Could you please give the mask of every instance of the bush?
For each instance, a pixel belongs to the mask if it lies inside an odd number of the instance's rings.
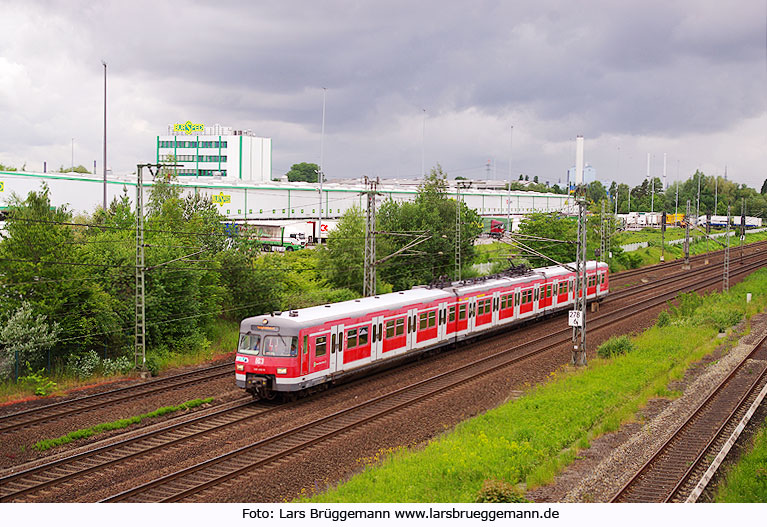
[[[633,345],[629,337],[625,335],[615,336],[602,343],[597,350],[597,355],[602,358],[608,358],[619,355],[625,354],[633,349]]]
[[[671,317],[668,311],[664,311],[659,314],[657,321],[657,326],[660,327],[666,327],[670,324],[671,320]]]
[[[120,356],[113,360],[111,359],[104,359],[102,365],[103,374],[109,376],[119,374],[127,374],[133,367],[133,362],[126,356]]]
[[[56,388],[57,384],[44,375],[44,369],[41,369],[36,372],[33,372],[25,376],[20,376],[18,380],[21,383],[33,388],[35,395],[42,396],[47,396]],[[29,370],[30,364],[27,361],[26,365]]]
[[[482,487],[477,496],[476,503],[528,503],[531,501],[526,499],[520,491],[514,486],[501,479],[486,479],[483,483]]]
[[[101,360],[97,352],[93,350],[91,350],[81,355],[74,355],[70,356],[67,362],[67,370],[78,378],[83,379],[93,376],[101,368]]]

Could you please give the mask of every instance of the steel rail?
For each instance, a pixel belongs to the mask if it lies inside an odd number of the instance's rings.
[[[178,501],[240,475],[284,458],[320,442],[325,441],[361,425],[459,386],[515,364],[568,342],[567,338],[514,357],[507,357],[512,352],[518,350],[521,346],[502,351],[452,370],[418,382],[284,432],[250,445],[235,450],[112,496],[102,501],[108,502],[125,501]],[[333,420],[348,416],[384,401],[392,401],[391,405],[371,415],[364,415],[351,423],[332,424]],[[595,317],[601,321],[596,330],[617,322],[614,311],[607,315]],[[659,299],[639,302],[647,306],[664,304],[666,297],[673,297],[678,291],[662,294]],[[641,311],[636,304],[615,310],[635,314]],[[699,286],[704,287],[721,283],[718,276],[713,279],[704,279]],[[249,458],[263,456],[252,463],[248,462],[242,465],[241,457],[247,453]],[[754,264],[747,269],[741,268],[735,275],[744,274],[749,270],[760,268],[762,264]],[[424,393],[418,391],[436,382],[437,387]],[[398,399],[414,392],[415,396],[403,402]],[[460,377],[446,385],[440,383],[451,377]],[[274,450],[275,445],[290,443],[286,448]],[[465,375],[471,370],[479,367],[481,371]],[[569,336],[569,329],[557,333]],[[551,337],[536,339],[537,343]],[[300,434],[309,434],[304,440]]]
[[[704,427],[706,422],[701,420],[703,413],[717,404],[721,405],[733,402],[731,397],[738,397],[737,401],[724,419],[719,422],[713,433],[708,432],[708,440],[703,446],[698,448],[687,468],[677,480],[670,490],[661,490],[655,493],[658,497],[658,501],[669,502],[686,482],[706,453],[719,437],[735,415],[742,409],[744,404],[762,382],[767,374],[767,365],[763,366],[761,371],[745,390],[741,390],[727,399],[724,390],[731,386],[739,373],[743,371],[750,360],[761,351],[767,340],[766,335],[733,369],[730,373],[715,386],[704,400],[700,402],[687,419],[678,426],[667,440],[655,450],[653,454],[642,466],[621,488],[612,498],[610,502],[633,501],[630,497],[632,490],[635,494],[648,477],[651,484],[653,480],[649,472],[656,468],[661,472],[660,476],[664,476],[668,479],[672,475],[664,474],[660,464],[662,456],[670,454],[672,449],[676,446],[684,433],[687,437],[697,431],[693,427],[700,423]],[[723,401],[716,401],[720,396],[725,397]]]
[[[233,361],[225,364],[211,366],[193,371],[156,379],[152,381],[114,389],[99,393],[62,401],[17,412],[0,416],[0,434],[6,433],[25,427],[106,406],[118,403],[128,399],[147,396],[157,392],[183,388],[190,385],[229,375],[233,372]]]

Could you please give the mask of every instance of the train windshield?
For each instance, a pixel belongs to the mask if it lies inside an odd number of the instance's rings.
[[[255,335],[241,334],[238,348],[239,352],[245,354],[258,355],[260,351],[261,335]]]
[[[298,337],[293,337],[274,335],[269,335],[264,337],[263,342],[263,354],[267,356],[284,357],[292,357],[297,356],[298,341]]]

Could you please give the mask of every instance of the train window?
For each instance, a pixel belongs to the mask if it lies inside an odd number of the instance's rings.
[[[507,305],[507,298],[508,297],[504,296],[502,297],[501,298],[501,309],[506,309]]]
[[[429,326],[427,326],[428,322],[428,314],[426,313],[421,313],[419,317],[419,329],[425,329]]]
[[[539,290],[537,287],[535,290],[535,297],[534,297],[536,301],[539,299]]]
[[[566,282],[563,282],[559,283],[559,294],[561,295],[566,293],[567,291],[567,284]]]
[[[315,345],[315,356],[317,357],[325,355],[327,350],[327,336],[322,336],[316,338]]]
[[[364,327],[359,329],[359,341],[358,345],[361,346],[365,345],[368,343],[368,339],[369,329],[366,327]]]
[[[483,302],[481,301],[480,300],[477,304],[477,315],[482,315],[484,312],[483,306]]]
[[[307,335],[304,335],[303,342],[302,354],[306,354],[308,350],[308,339]]]
[[[436,326],[436,312],[433,311],[428,313],[428,323],[429,327],[433,327]]]
[[[549,283],[546,287],[546,297],[551,297],[552,295],[552,285],[550,284]]]
[[[298,341],[298,337],[285,337],[277,335],[269,335],[263,338],[263,354],[267,356],[286,357],[297,356]]]
[[[337,343],[336,345],[337,337],[336,333],[333,333],[331,337],[331,353],[333,353],[336,351]]]
[[[257,355],[260,350],[260,341],[261,337],[259,335],[255,335],[241,334],[238,349],[240,353],[244,354]]]
[[[391,320],[386,322],[386,338],[392,338],[395,334],[395,321]]]
[[[399,336],[403,335],[405,330],[404,325],[404,319],[398,319],[396,322],[396,335]]]
[[[347,332],[347,349],[352,348],[357,346],[357,329],[352,329]]]
[[[456,308],[455,306],[451,306],[449,309],[449,313],[448,320],[449,322],[453,322],[455,321],[456,313]]]
[[[459,306],[459,320],[465,320],[466,318],[466,305],[464,304]]]

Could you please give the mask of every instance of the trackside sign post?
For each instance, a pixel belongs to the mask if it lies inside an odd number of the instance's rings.
[[[583,312],[579,310],[570,310],[568,313],[568,325],[572,327],[583,327]]]

